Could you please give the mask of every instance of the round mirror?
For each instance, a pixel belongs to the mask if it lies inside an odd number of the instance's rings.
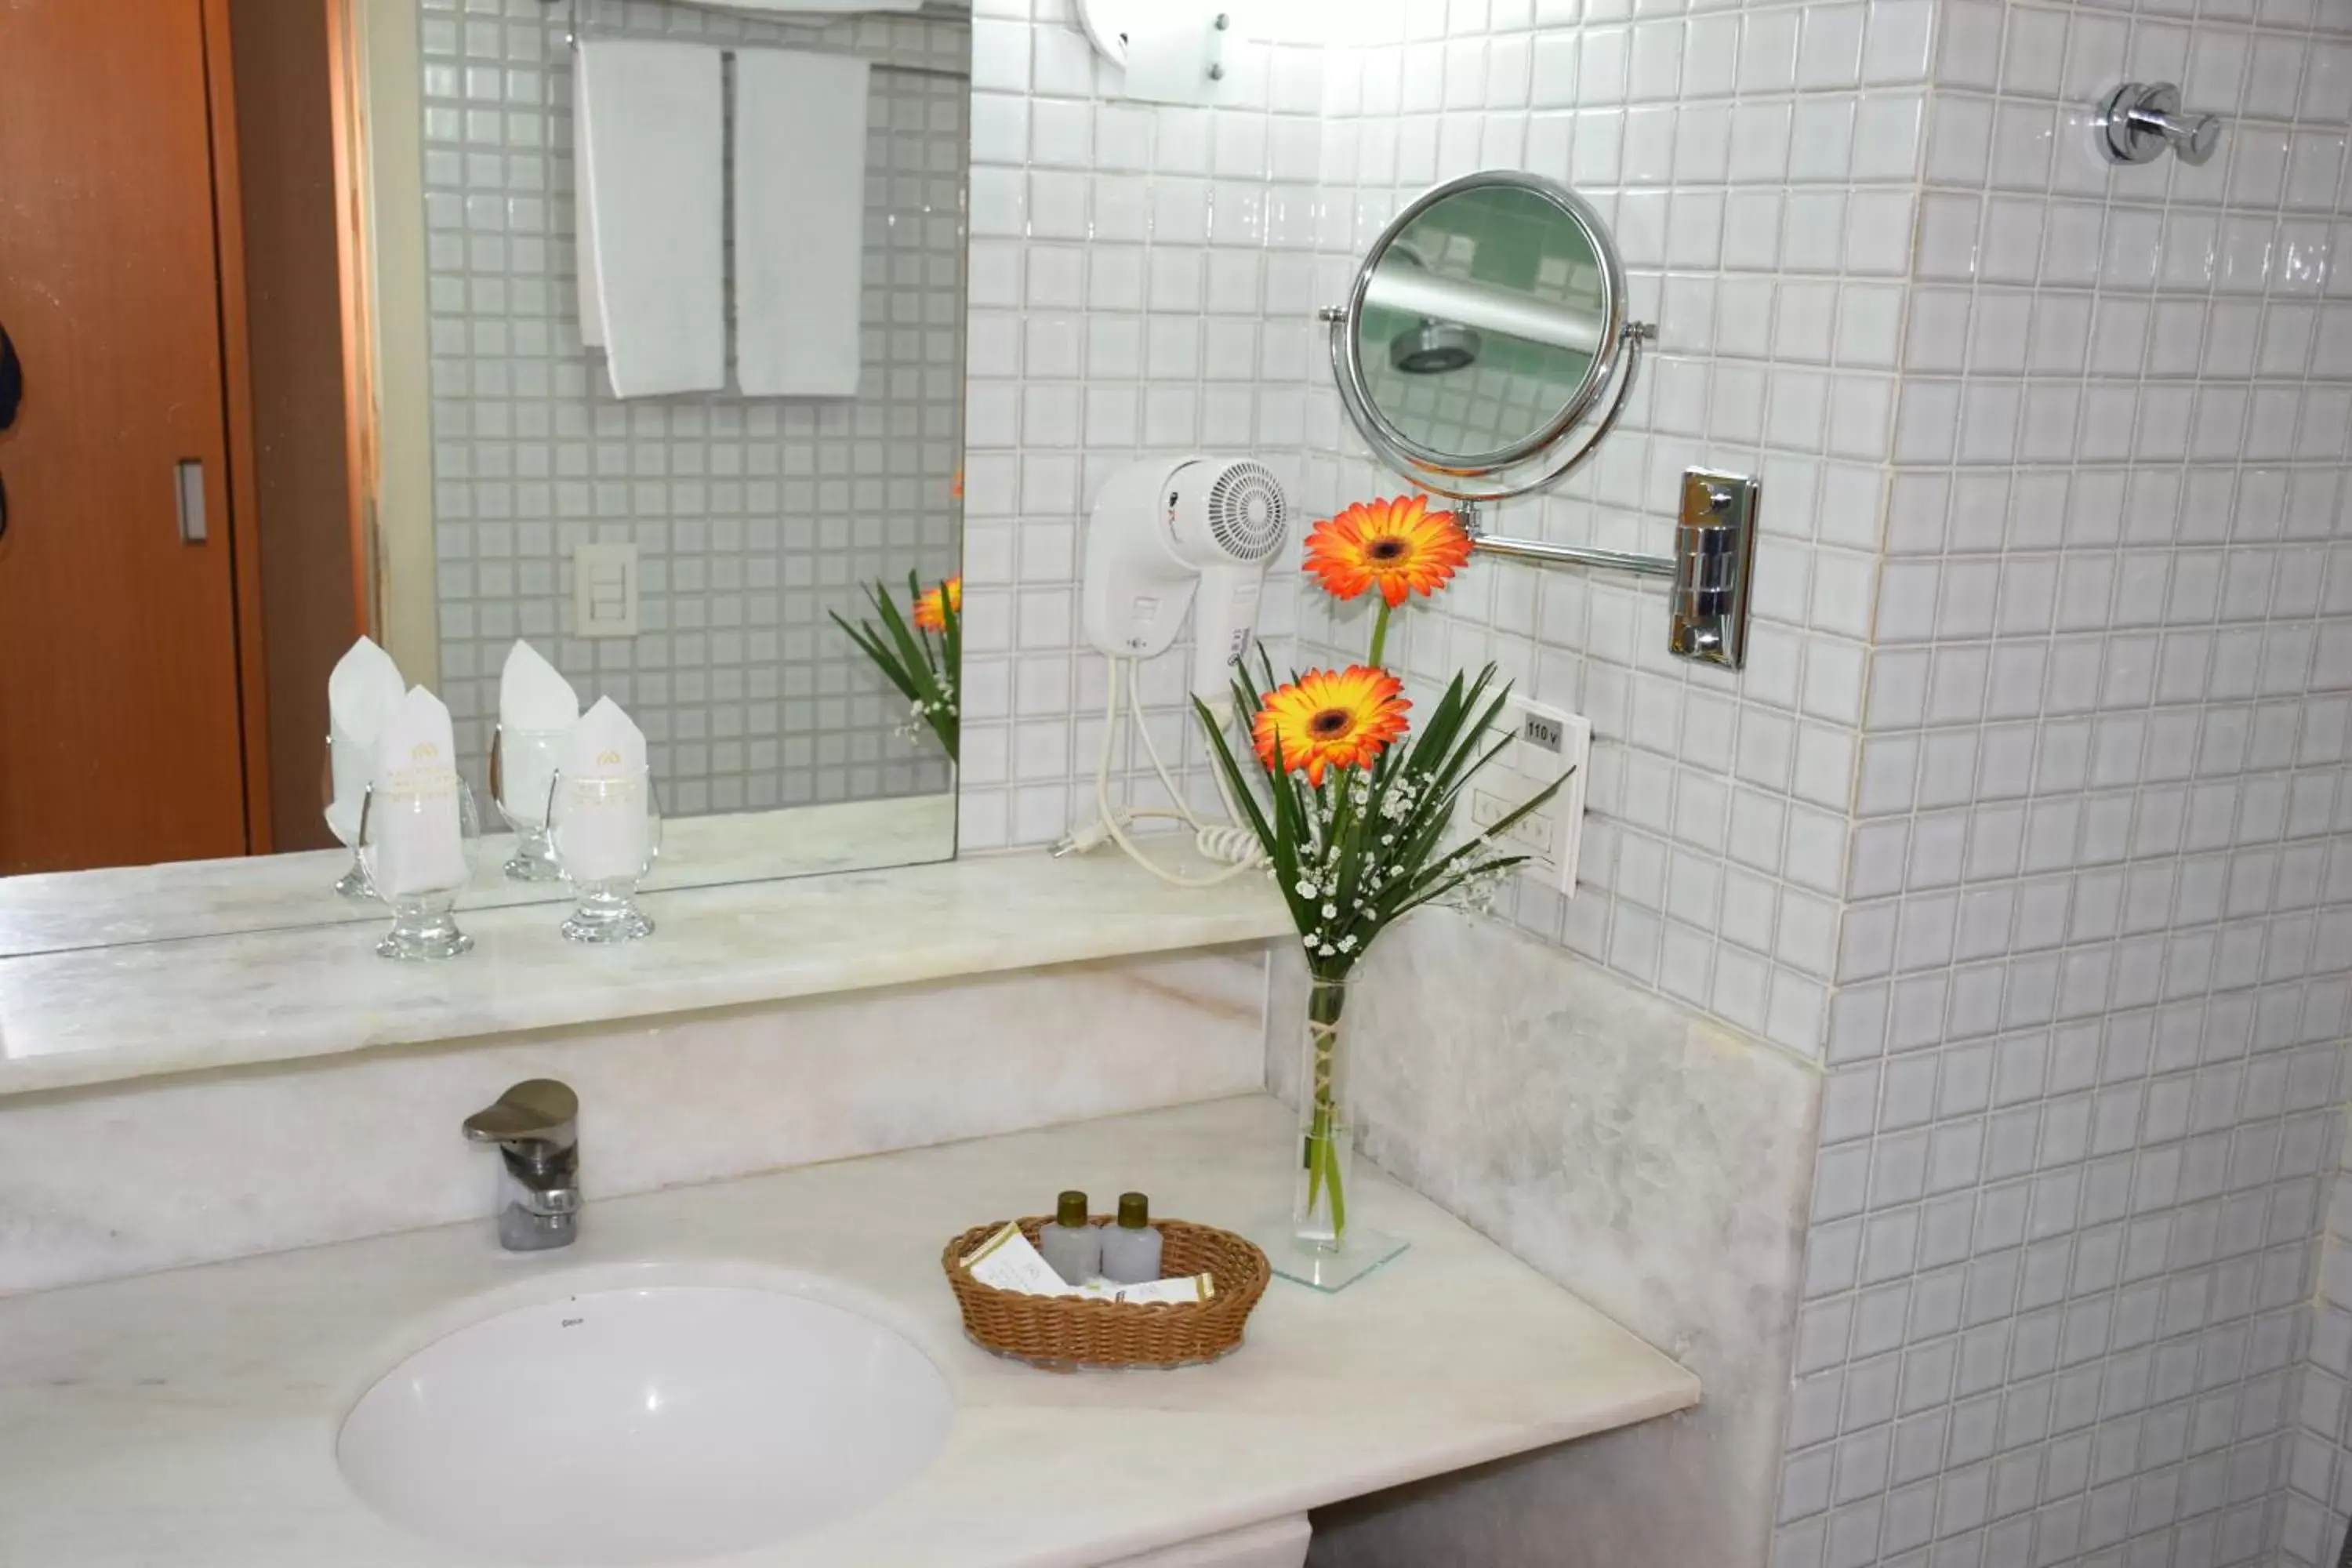
[[[1568,471],[1612,424],[1632,377],[1626,358],[1646,329],[1627,327],[1622,266],[1607,228],[1590,204],[1557,182],[1521,173],[1486,172],[1451,181],[1417,198],[1381,235],[1359,269],[1348,306],[1332,315],[1334,370],[1351,417],[1374,450],[1411,479],[1444,495],[1493,500],[1549,482]],[[1562,450],[1606,397],[1599,428],[1571,452]]]

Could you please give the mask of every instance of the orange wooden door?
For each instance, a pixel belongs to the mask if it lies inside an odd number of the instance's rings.
[[[24,363],[25,396],[16,426],[0,438],[8,524],[0,538],[0,874],[239,854],[247,848],[218,256],[207,92],[206,16],[200,0],[0,0],[0,319]],[[206,539],[184,539],[180,465],[200,463]]]

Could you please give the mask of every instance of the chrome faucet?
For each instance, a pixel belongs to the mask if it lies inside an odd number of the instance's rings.
[[[502,1247],[516,1251],[543,1250],[568,1246],[576,1239],[583,1202],[578,1184],[577,1095],[567,1084],[543,1078],[513,1084],[494,1104],[466,1119],[463,1129],[469,1141],[498,1144],[502,1164],[498,1187],[498,1230]]]

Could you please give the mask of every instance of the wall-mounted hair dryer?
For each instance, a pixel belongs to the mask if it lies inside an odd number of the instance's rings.
[[[1090,517],[1084,555],[1083,627],[1095,647],[1113,659],[1148,659],[1171,647],[1189,608],[1195,609],[1196,649],[1191,689],[1222,717],[1231,709],[1231,668],[1245,654],[1256,624],[1265,567],[1286,538],[1286,503],[1274,474],[1255,460],[1191,458],[1139,461],[1114,473],[1103,487]]]

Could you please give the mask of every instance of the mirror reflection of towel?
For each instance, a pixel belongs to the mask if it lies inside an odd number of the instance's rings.
[[[724,300],[722,58],[718,48],[698,44],[589,37],[576,56],[574,121],[583,341],[606,350],[606,370],[616,398],[721,390],[726,381],[726,312]]]
[[[738,380],[749,396],[856,396],[860,385],[869,63],[853,57],[747,47],[738,52],[734,136],[735,241]]]

